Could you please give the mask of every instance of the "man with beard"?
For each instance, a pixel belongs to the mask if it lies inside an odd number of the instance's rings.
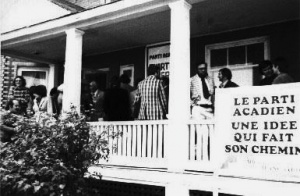
[[[191,101],[192,117],[194,119],[209,119],[213,117],[213,104],[214,86],[213,79],[208,76],[207,69],[207,63],[205,62],[200,62],[197,66],[197,73],[195,76],[191,77],[190,84]]]

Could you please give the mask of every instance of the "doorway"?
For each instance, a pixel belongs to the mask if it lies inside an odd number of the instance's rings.
[[[86,82],[90,83],[92,81],[96,81],[97,85],[98,83],[98,88],[101,90],[105,90],[108,86],[107,78],[108,76],[109,69],[107,68],[108,69],[94,70],[85,70],[84,74],[84,78]]]

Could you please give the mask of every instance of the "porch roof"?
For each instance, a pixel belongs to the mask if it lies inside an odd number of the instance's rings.
[[[118,50],[137,47],[160,42],[165,42],[170,40],[170,10],[167,4],[175,0],[168,0],[164,1],[156,0],[122,0],[114,3],[73,14],[35,25],[2,34],[1,49],[2,54],[13,56],[37,62],[60,64],[64,63],[66,39],[65,30],[72,28],[77,28],[84,31],[83,42],[83,56],[105,53]],[[228,0],[224,1],[218,0],[191,0],[188,2],[192,5],[191,14],[191,37],[199,36],[266,25],[286,21],[299,20],[300,10],[299,0],[291,0],[287,1],[283,0]]]

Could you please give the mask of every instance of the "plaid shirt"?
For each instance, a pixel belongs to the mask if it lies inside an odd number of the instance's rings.
[[[9,99],[16,99],[20,101],[22,109],[23,109],[30,105],[31,99],[29,89],[25,87],[19,87],[13,86],[9,89],[8,98]]]
[[[141,101],[138,119],[143,120],[157,120],[164,119],[166,118],[167,108],[167,103],[165,93],[162,84],[162,82],[153,75],[150,75],[145,79],[138,84],[138,87],[135,99],[135,103],[139,101],[140,100]]]

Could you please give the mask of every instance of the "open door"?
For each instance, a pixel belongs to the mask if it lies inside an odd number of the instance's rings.
[[[96,81],[100,90],[106,90],[104,89],[108,88],[108,81],[107,83],[109,69],[103,69],[99,70],[85,70],[84,74],[84,78],[89,84],[92,81]]]

